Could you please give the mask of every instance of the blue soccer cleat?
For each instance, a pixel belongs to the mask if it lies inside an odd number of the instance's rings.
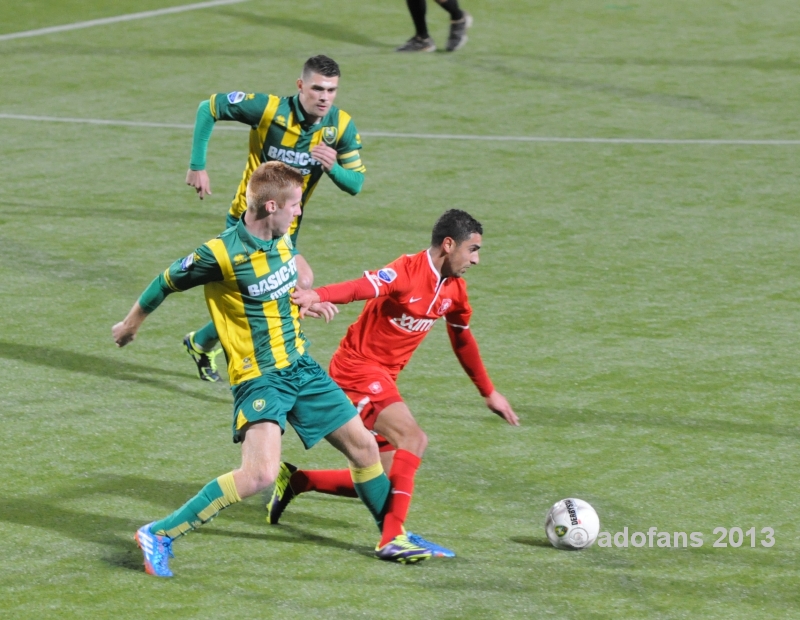
[[[432,557],[430,550],[417,545],[410,542],[406,534],[400,534],[382,547],[376,547],[376,553],[377,557],[383,560],[396,562],[405,564],[418,562]]]
[[[420,547],[428,549],[431,553],[432,557],[451,558],[456,557],[455,552],[451,550],[426,540],[421,536],[410,532],[406,532],[406,536],[411,543]]]
[[[135,539],[144,556],[144,565],[146,573],[152,575],[160,577],[173,577],[168,565],[169,558],[174,557],[171,545],[173,540],[166,536],[162,536],[153,534],[150,529],[152,523],[139,528],[135,535]]]

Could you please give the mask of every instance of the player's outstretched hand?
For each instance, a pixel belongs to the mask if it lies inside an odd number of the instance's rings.
[[[112,327],[112,335],[117,346],[122,347],[133,341],[139,329],[144,321],[147,317],[147,313],[142,308],[137,300],[123,321],[116,324]]]
[[[136,330],[131,328],[125,321],[123,321],[116,324],[112,327],[112,335],[117,346],[122,347],[133,341],[136,335]]]
[[[191,169],[187,171],[186,180],[186,184],[194,188],[200,199],[202,200],[206,194],[211,196],[210,181],[206,170],[199,170],[195,171]]]
[[[299,289],[297,287],[291,295],[291,301],[300,308],[300,317],[304,318],[309,309],[314,305],[320,303],[319,295],[312,289]]]
[[[305,316],[312,318],[323,318],[327,324],[332,320],[339,311],[338,307],[334,304],[330,302],[320,302],[309,307],[305,312]]]
[[[495,390],[488,396],[485,399],[488,408],[493,412],[502,418],[511,425],[516,426],[520,425],[519,419],[513,410],[506,398],[501,394]]]
[[[313,158],[320,162],[323,168],[326,172],[330,172],[337,160],[337,151],[331,147],[324,144],[319,144],[312,149],[311,152]]]

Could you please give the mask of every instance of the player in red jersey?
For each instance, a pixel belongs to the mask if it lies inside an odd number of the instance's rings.
[[[325,301],[341,304],[368,299],[357,321],[351,325],[331,361],[329,372],[356,406],[367,428],[376,434],[384,466],[393,487],[383,524],[381,545],[404,531],[403,525],[410,505],[415,475],[429,441],[397,390],[396,379],[435,322],[444,316],[452,347],[462,366],[484,398],[489,409],[514,426],[519,426],[519,419],[504,396],[495,390],[481,360],[477,344],[469,328],[471,314],[466,285],[462,277],[471,266],[478,264],[483,231],[480,223],[464,211],[453,209],[444,213],[434,225],[430,248],[413,255],[404,255],[378,271],[366,271],[363,278],[310,290],[296,290],[291,299],[301,308],[301,315],[314,303]],[[268,506],[268,522],[276,524],[286,506],[296,494],[313,490],[330,494],[356,496],[348,469],[327,471],[299,470],[284,462]],[[408,539],[429,545],[434,555],[453,556],[450,551],[410,534]]]

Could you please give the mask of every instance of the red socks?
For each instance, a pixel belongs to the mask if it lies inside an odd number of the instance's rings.
[[[421,459],[409,451],[400,449],[395,452],[392,467],[388,476],[392,489],[383,523],[382,536],[379,545],[383,546],[399,535],[403,533],[403,525],[410,507],[414,486],[414,477],[421,463]],[[291,487],[297,494],[311,491],[349,497],[357,497],[350,469],[332,470],[298,470],[290,478]]]
[[[389,477],[392,487],[387,513],[384,518],[382,536],[379,546],[383,546],[399,535],[403,533],[403,527],[410,505],[413,493],[415,474],[421,463],[421,459],[409,451],[400,449],[395,452],[394,458]]]
[[[293,473],[290,479],[290,484],[295,493],[303,493],[309,491],[316,491],[322,493],[356,498],[358,496],[355,489],[350,470],[344,469],[340,470],[298,470]]]

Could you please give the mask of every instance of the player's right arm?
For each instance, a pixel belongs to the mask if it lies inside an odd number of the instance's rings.
[[[112,327],[112,335],[117,346],[122,347],[132,342],[144,320],[160,305],[169,294],[186,290],[210,282],[223,280],[222,271],[213,254],[206,244],[186,257],[175,261],[172,265],[154,279],[140,296],[124,319]]]
[[[292,302],[299,306],[301,317],[305,316],[306,310],[315,303],[328,302],[335,304],[347,304],[353,302],[391,295],[403,289],[408,277],[398,277],[398,275],[406,275],[399,260],[386,267],[373,272],[366,271],[362,277],[357,279],[329,285],[309,290],[303,290],[297,289],[292,295]]]
[[[201,200],[207,195],[211,194],[210,182],[206,168],[206,160],[208,144],[215,124],[217,120],[234,120],[257,128],[270,97],[270,95],[248,94],[238,91],[227,94],[218,93],[213,95],[207,100],[201,102],[198,107],[194,129],[190,165],[186,177],[186,184],[195,188],[198,195]]]

